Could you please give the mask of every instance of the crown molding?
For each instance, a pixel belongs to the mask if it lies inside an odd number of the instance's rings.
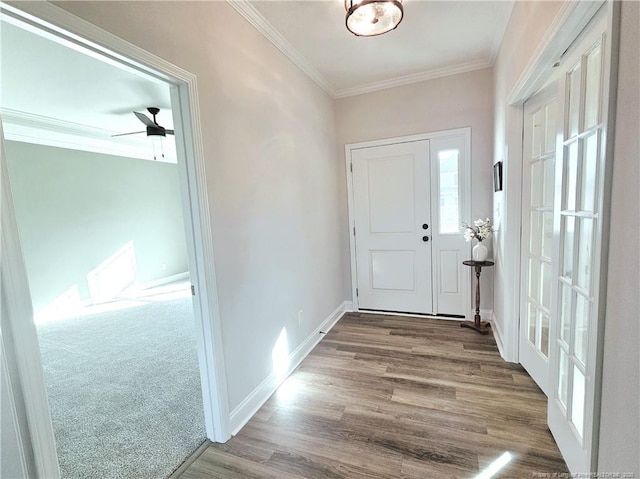
[[[146,137],[121,137],[117,139],[112,138],[112,131],[11,109],[3,108],[0,111],[4,128],[4,133],[7,140],[82,151],[147,160],[153,160],[153,149]],[[167,141],[165,145],[165,158],[157,161],[176,163],[175,143]]]
[[[0,108],[0,113],[3,119],[3,123],[13,126],[27,127],[30,128],[91,138],[109,139],[114,132],[103,129],[66,121],[44,116],[6,108]]]
[[[421,82],[439,78],[488,68],[492,66],[491,60],[488,58],[476,61],[464,63],[442,68],[429,70],[413,74],[403,76],[355,87],[338,90],[334,98],[338,99],[372,92]]]
[[[264,18],[260,12],[247,1],[241,0],[226,0],[229,5],[233,8],[261,33],[303,72],[328,94],[333,98],[335,98],[336,93],[326,78],[300,54],[298,50],[294,47]]]

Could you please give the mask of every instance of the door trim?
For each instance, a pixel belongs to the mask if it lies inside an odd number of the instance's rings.
[[[351,173],[351,152],[358,149],[427,140],[457,135],[464,135],[466,154],[464,160],[464,171],[461,184],[461,189],[469,193],[464,195],[461,202],[461,211],[460,218],[467,221],[471,220],[471,200],[472,194],[471,171],[471,127],[464,127],[455,129],[398,137],[346,144],[345,149],[345,170],[347,182],[347,194],[351,274],[352,303],[354,311],[360,311],[357,292],[357,280],[356,247],[354,236],[355,222],[353,177]],[[467,292],[471,292],[471,274],[465,284]],[[472,316],[472,309],[466,308],[465,319],[470,320]]]
[[[139,72],[170,85],[174,119],[182,200],[191,278],[198,294],[194,297],[194,318],[197,335],[207,437],[218,442],[224,442],[230,438],[228,397],[217,292],[211,221],[205,172],[205,160],[200,121],[197,81],[196,76],[48,2],[30,2],[11,5],[0,3],[0,14],[6,19],[21,22],[51,38],[125,68]],[[30,375],[22,378],[23,385],[38,393],[25,398],[27,414],[35,427],[34,431],[49,429],[52,425],[36,412],[44,408],[48,411],[45,384],[41,377]],[[29,348],[16,350],[16,361],[26,368],[41,368],[39,348],[36,341],[31,341]],[[45,464],[57,463],[53,438],[40,445],[36,440],[39,434],[32,434],[35,457],[42,457]],[[28,297],[28,286],[23,284],[17,294]],[[50,468],[50,474],[43,472],[43,476],[57,477]]]

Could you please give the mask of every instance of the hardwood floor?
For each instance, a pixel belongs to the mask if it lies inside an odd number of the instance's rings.
[[[521,366],[504,362],[499,355],[494,339],[460,327],[458,322],[430,319],[348,313],[341,319],[297,369],[240,432],[225,444],[212,444],[183,472],[182,479],[230,478],[473,478],[507,451],[513,458],[493,477],[516,478],[551,477],[548,473],[568,471],[546,424],[546,398]]]

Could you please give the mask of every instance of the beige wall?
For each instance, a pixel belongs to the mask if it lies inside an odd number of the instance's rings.
[[[336,129],[338,148],[341,191],[341,220],[345,226],[348,222],[347,213],[346,176],[344,153],[345,144],[425,133],[471,126],[472,134],[471,168],[472,188],[472,218],[491,217],[492,170],[493,92],[491,68],[418,83],[336,100]],[[491,270],[483,271],[482,292],[482,308],[490,310],[493,296]],[[343,277],[347,277],[347,282],[343,287],[343,295],[351,297],[350,278],[349,240],[346,236],[343,240]]]
[[[639,333],[640,289],[640,233],[640,101],[640,3],[626,0],[622,4],[619,73],[612,192],[607,302],[606,311],[599,464],[599,472],[634,472],[636,477],[640,477],[640,337]]]
[[[131,241],[133,245],[136,269],[135,282],[140,285],[169,276],[188,272],[186,243],[177,165],[17,142],[6,141],[7,161],[18,226],[28,275],[32,302],[36,316],[63,294],[75,291],[79,301],[91,301],[88,275]]]
[[[58,5],[120,37],[189,71],[197,76],[212,225],[230,409],[234,410],[272,371],[272,351],[283,327],[287,331],[289,350],[293,351],[344,299],[341,260],[346,227],[340,215],[342,185],[338,183],[333,100],[225,2],[62,2]],[[302,324],[297,324],[300,309],[304,312]]]

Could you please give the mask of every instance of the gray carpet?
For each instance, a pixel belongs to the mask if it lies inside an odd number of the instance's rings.
[[[205,439],[205,431],[191,299],[187,298],[148,304],[128,309],[80,317],[41,325],[38,331],[61,470],[63,478],[160,478],[169,476]]]

